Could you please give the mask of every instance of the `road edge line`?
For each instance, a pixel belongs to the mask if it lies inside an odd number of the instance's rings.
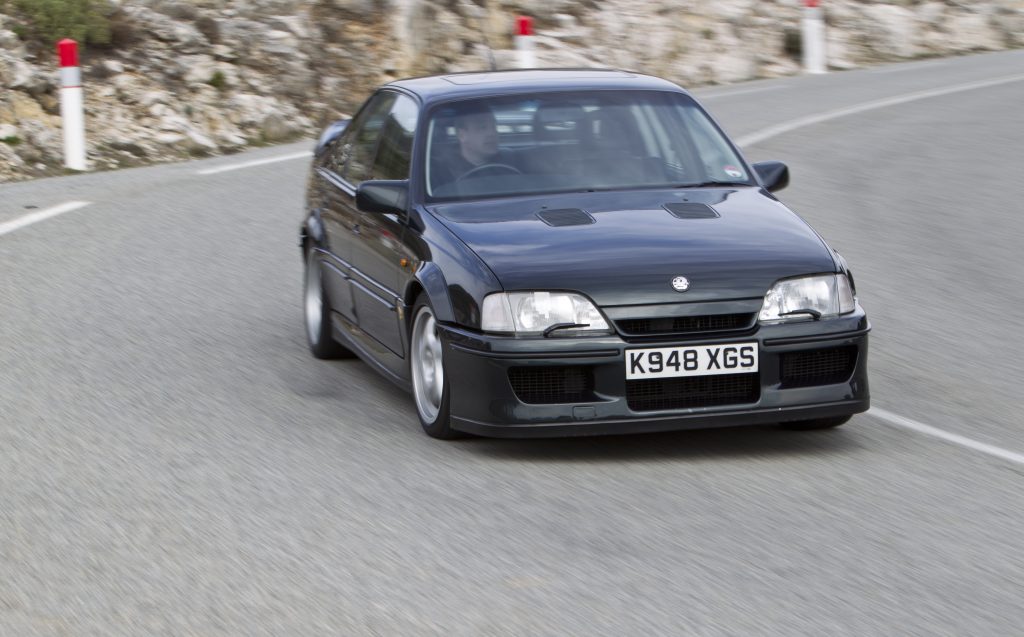
[[[47,209],[23,215],[2,223],[0,223],[0,237],[22,228],[90,205],[93,202],[81,201],[71,201],[51,207]]]
[[[947,87],[914,92],[867,102],[853,106],[795,119],[736,138],[736,145],[744,147],[760,143],[786,133],[809,126],[873,110],[946,95],[1021,81],[1024,81],[1024,73],[985,80],[981,80]]]
[[[312,156],[312,151],[304,151],[296,153],[232,164],[197,171],[196,174],[204,176],[264,165],[304,158],[308,158]]]
[[[893,413],[877,407],[872,407],[867,413],[883,420],[892,425],[930,436],[1017,464],[1024,465],[1024,454],[1015,452],[990,444],[982,442],[940,429]]]
[[[730,90],[724,88],[716,92],[702,93],[692,92],[699,100],[706,100],[724,98],[785,89],[790,87],[790,85],[780,83],[776,85],[745,88]]]

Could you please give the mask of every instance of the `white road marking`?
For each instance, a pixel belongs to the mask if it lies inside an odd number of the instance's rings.
[[[197,175],[209,175],[253,167],[280,162],[304,158],[308,158],[312,156],[312,151],[304,151],[296,153],[232,164],[197,171]]]
[[[1020,465],[1024,465],[1024,454],[1011,451],[986,443],[978,441],[912,420],[873,406],[868,413],[893,425],[934,437]]]
[[[697,94],[698,98],[703,100],[712,99],[764,92],[768,91],[779,90],[787,87],[784,85],[773,85],[773,86],[744,89],[739,90],[710,93]]]
[[[43,210],[27,214],[16,218],[6,222],[0,223],[0,236],[2,236],[29,225],[90,205],[91,202],[79,201],[71,201]]]
[[[961,92],[986,88],[1015,82],[1024,81],[1024,74],[1018,74],[922,91],[881,99],[792,120],[737,138],[737,144],[742,147],[750,146],[801,128],[868,111]]]

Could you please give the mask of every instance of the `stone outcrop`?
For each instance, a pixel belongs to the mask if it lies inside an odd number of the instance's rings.
[[[119,37],[114,47],[87,49],[83,55],[89,158],[92,169],[103,169],[196,156],[217,155],[315,133],[325,123],[351,111],[380,83],[408,75],[488,68],[490,49],[499,68],[515,64],[511,28],[517,14],[535,16],[537,60],[540,66],[592,66],[629,68],[663,76],[690,87],[799,73],[800,0],[286,0],[112,0]],[[830,67],[844,70],[882,62],[1024,46],[1024,0],[824,0]],[[60,173],[61,151],[57,74],[51,50],[37,50],[19,38],[20,16],[0,15],[0,181]]]

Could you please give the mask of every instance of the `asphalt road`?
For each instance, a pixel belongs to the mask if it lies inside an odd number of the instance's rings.
[[[0,235],[0,635],[1020,635],[1024,624],[1024,464],[893,425],[895,415],[1016,454],[1024,453],[1022,333],[1024,80],[988,81],[1022,74],[1024,51],[753,83],[698,92],[734,137],[747,140],[788,121],[806,124],[747,146],[748,158],[788,161],[794,181],[781,195],[849,259],[873,324],[871,367],[874,410],[835,431],[799,433],[757,428],[574,440],[437,442],[419,432],[411,399],[357,361],[321,362],[308,356],[301,325],[301,262],[294,244],[308,162],[296,159],[203,176],[199,171],[302,151],[308,143],[204,161],[0,186],[0,225],[75,199],[91,205]],[[874,103],[882,105],[811,124],[805,118]]]

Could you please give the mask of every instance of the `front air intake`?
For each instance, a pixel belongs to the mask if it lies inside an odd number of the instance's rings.
[[[586,366],[532,366],[530,367],[513,367],[508,370],[508,376],[514,392],[522,402],[530,404],[550,404],[588,402],[594,400],[594,381],[593,368]]]
[[[781,388],[811,387],[846,382],[853,374],[857,360],[857,346],[844,346],[814,350],[783,353],[780,358],[780,366]]]
[[[581,225],[589,225],[595,223],[595,219],[590,214],[583,210],[574,208],[568,208],[564,209],[559,209],[543,210],[537,213],[538,218],[550,226],[559,227]]]
[[[664,208],[674,216],[681,219],[711,219],[720,217],[718,212],[708,204],[696,202],[679,202],[664,204]]]
[[[740,374],[652,379],[626,380],[626,389],[627,404],[632,411],[650,411],[725,406],[730,405],[756,403],[760,397],[759,373]]]

